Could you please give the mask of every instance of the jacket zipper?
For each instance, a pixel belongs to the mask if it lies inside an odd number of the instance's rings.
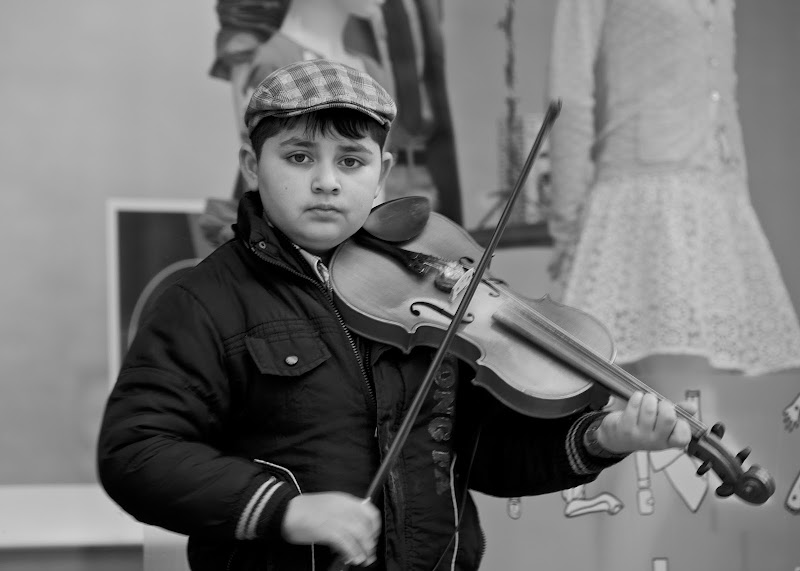
[[[282,269],[315,285],[324,295],[335,315],[348,340],[349,344],[358,364],[362,375],[362,379],[366,387],[371,401],[375,408],[375,417],[377,423],[377,402],[374,387],[356,343],[352,336],[335,304],[331,294],[326,285],[316,280],[285,265],[270,259],[254,247],[249,244],[249,249],[260,259],[266,263]],[[369,352],[364,356],[369,358]]]

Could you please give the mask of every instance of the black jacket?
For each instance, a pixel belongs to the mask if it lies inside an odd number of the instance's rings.
[[[363,497],[430,363],[432,350],[423,348],[407,353],[357,337],[346,328],[325,285],[317,279],[300,253],[282,236],[265,223],[258,193],[246,193],[241,201],[235,239],[223,245],[161,295],[140,328],[126,356],[105,411],[98,444],[98,466],[101,483],[114,501],[140,521],[189,535],[189,560],[193,570],[327,569],[333,557],[327,547],[291,546],[280,537],[280,526],[288,502],[299,493],[337,490]],[[384,523],[378,568],[431,570],[438,560],[448,570],[457,544],[457,569],[477,569],[484,544],[474,504],[466,491],[469,468],[469,488],[502,497],[548,493],[589,481],[613,461],[591,458],[581,445],[583,430],[597,412],[552,420],[533,419],[502,409],[484,392],[468,382],[470,369],[448,358],[438,372],[436,383],[376,504],[383,511]],[[456,517],[462,517],[456,542]],[[478,447],[472,446],[480,424]]]

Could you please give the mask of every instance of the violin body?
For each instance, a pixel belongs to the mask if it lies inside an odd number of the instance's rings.
[[[484,387],[505,405],[526,415],[546,418],[565,416],[586,407],[592,397],[593,379],[539,348],[502,321],[501,316],[520,311],[521,306],[545,316],[610,362],[614,356],[613,341],[607,329],[599,322],[584,312],[555,302],[548,297],[535,300],[517,297],[502,281],[485,274],[476,291],[450,351],[475,369],[474,383]],[[331,278],[339,309],[348,326],[361,335],[389,344],[407,352],[417,346],[438,347],[461,298],[436,287],[436,266],[421,275],[411,272],[394,258],[351,238],[337,249],[330,264]],[[436,260],[456,260],[465,268],[472,267],[484,251],[464,229],[437,213],[431,213],[427,224],[415,238],[400,245],[405,250],[430,256]]]

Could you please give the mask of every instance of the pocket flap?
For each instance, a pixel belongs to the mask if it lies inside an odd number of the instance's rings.
[[[286,376],[296,376],[301,375],[313,369],[331,357],[330,353],[319,335],[314,332],[294,333],[291,337],[281,336],[277,338],[245,337],[245,343],[248,351],[262,374],[268,374]]]

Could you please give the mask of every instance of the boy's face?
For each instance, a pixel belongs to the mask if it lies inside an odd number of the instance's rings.
[[[326,253],[354,234],[364,223],[391,167],[392,159],[372,138],[352,139],[342,137],[332,130],[323,135],[307,133],[305,121],[298,121],[293,128],[284,130],[264,141],[259,161],[251,146],[245,143],[240,152],[240,165],[243,176],[251,189],[258,188],[268,219],[297,245],[317,255]]]

